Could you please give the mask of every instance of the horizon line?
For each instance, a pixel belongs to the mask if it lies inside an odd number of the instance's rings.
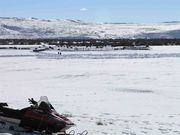
[[[67,19],[61,18],[43,18],[31,17],[33,16],[29,17],[22,17],[12,16],[14,17],[10,16],[12,17],[8,16],[0,16],[0,18],[9,19],[17,18],[18,19],[29,19],[40,20],[44,21],[42,20],[48,20],[46,21],[51,20],[49,21],[57,20],[61,21],[62,20],[69,20],[69,21],[71,20],[83,22],[92,23],[96,23],[111,24],[147,24],[162,23],[180,23],[180,20],[170,20],[158,22],[159,21],[155,22],[119,22],[121,21],[117,22],[107,22],[109,21],[105,22],[91,21],[90,21],[79,19],[75,19],[65,18]]]

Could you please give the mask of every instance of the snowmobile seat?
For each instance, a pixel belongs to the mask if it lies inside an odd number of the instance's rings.
[[[0,107],[8,106],[8,104],[6,103],[0,103]]]
[[[13,118],[21,119],[22,115],[24,112],[21,112],[23,111],[16,109],[18,110],[14,109],[3,107],[2,109],[1,107],[1,111],[4,113],[2,114],[1,115]]]

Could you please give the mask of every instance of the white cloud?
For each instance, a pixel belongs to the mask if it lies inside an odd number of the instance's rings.
[[[80,11],[87,11],[87,8],[81,8]]]

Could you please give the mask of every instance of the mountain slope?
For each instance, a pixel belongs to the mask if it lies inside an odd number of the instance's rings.
[[[1,39],[6,38],[25,38],[29,39],[38,38],[101,38],[99,39],[108,38],[162,38],[180,38],[180,22],[170,22],[166,23],[150,24],[136,24],[106,23],[87,23],[77,20],[41,20],[34,18],[29,19],[21,18],[7,18],[1,17],[0,20],[0,37]]]

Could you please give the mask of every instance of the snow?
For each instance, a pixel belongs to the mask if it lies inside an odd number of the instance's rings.
[[[77,20],[42,20],[31,18],[33,19],[19,18],[5,18],[1,17],[0,20],[0,38],[4,39],[5,38],[20,38],[27,39],[36,38],[34,39],[41,38],[96,38],[100,39],[109,38],[180,38],[180,22],[159,23],[147,24],[141,24],[129,23],[125,24],[119,23],[120,24],[102,23],[89,23]]]
[[[29,105],[27,99],[32,97],[37,100],[43,95],[48,96],[49,100],[54,106],[59,113],[71,115],[73,116],[69,118],[77,125],[73,128],[78,132],[80,132],[87,129],[90,135],[102,135],[106,134],[111,135],[127,134],[132,135],[153,135],[151,134],[161,135],[165,134],[170,135],[180,135],[180,82],[179,84],[180,76],[180,46],[164,46],[160,47],[154,46],[152,50],[144,51],[129,51],[131,50],[106,51],[62,52],[62,56],[58,56],[54,51],[50,51],[39,53],[34,53],[30,50],[0,50],[0,94],[1,92],[0,101],[4,102],[8,102],[9,106],[17,108],[25,107]],[[129,58],[119,57],[120,54],[128,56],[138,55],[147,56],[147,54],[155,57],[127,57]],[[103,58],[107,53],[110,58]],[[157,55],[161,55],[162,53],[164,57],[157,57]],[[115,53],[118,57],[112,57]],[[98,125],[97,123],[102,123],[102,125]],[[85,55],[85,59],[81,57]],[[78,56],[75,58],[71,57]]]

